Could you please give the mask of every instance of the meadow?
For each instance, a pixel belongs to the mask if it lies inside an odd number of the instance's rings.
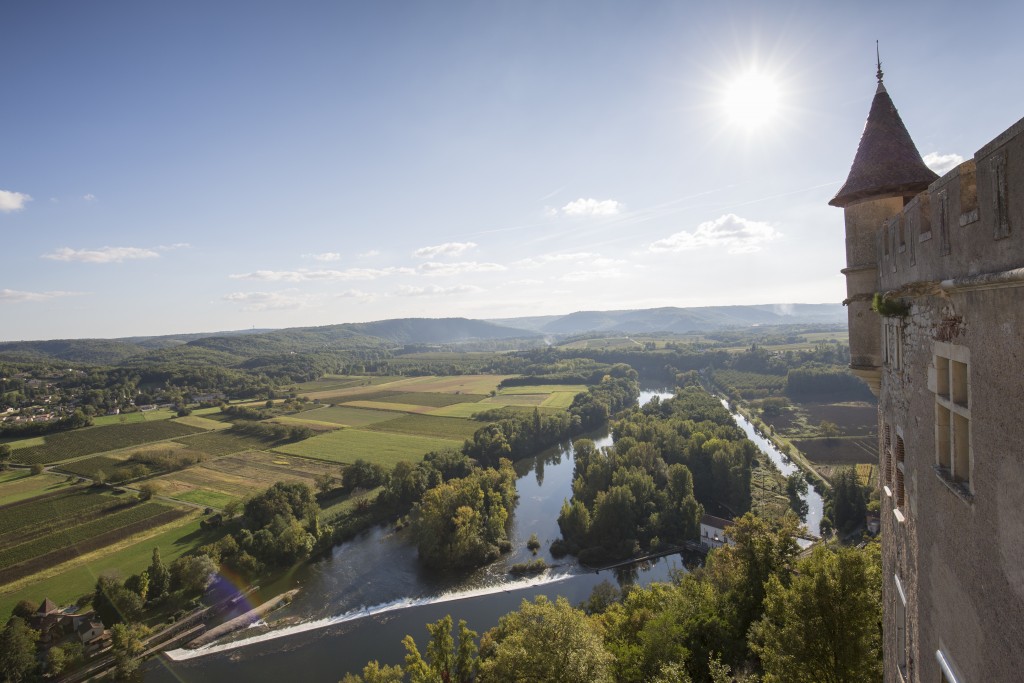
[[[460,418],[415,414],[408,414],[394,419],[370,425],[366,429],[377,431],[400,433],[457,440],[468,439],[483,425],[477,422]]]
[[[46,494],[53,494],[70,486],[67,477],[44,473],[36,475],[31,475],[30,471],[25,469],[19,469],[0,472],[0,506],[6,505]]]
[[[428,452],[448,448],[462,448],[462,440],[435,438],[356,429],[344,429],[320,435],[303,441],[276,447],[274,452],[332,462],[350,464],[359,458],[391,468],[398,462],[405,460],[417,462]]]
[[[352,427],[360,427],[388,420],[396,419],[395,412],[356,408],[344,405],[320,408],[304,413],[304,417],[329,423]]]

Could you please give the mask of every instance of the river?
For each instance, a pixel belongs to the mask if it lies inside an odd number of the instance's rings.
[[[513,514],[512,551],[487,567],[472,572],[440,574],[424,570],[405,531],[395,531],[389,526],[377,527],[335,548],[329,558],[301,566],[278,584],[262,591],[265,595],[297,585],[302,590],[291,605],[273,614],[273,629],[260,623],[231,640],[195,651],[177,650],[170,657],[151,660],[145,667],[145,680],[164,683],[218,680],[258,681],[287,680],[300,672],[302,682],[338,681],[346,671],[359,671],[368,660],[376,659],[384,663],[401,663],[404,652],[400,643],[405,634],[415,635],[422,649],[426,636],[424,625],[450,614],[480,632],[496,624],[498,617],[538,595],[563,596],[574,604],[584,601],[601,581],[645,584],[669,579],[673,570],[683,569],[681,556],[675,555],[626,570],[596,572],[579,567],[571,556],[555,560],[547,550],[559,534],[557,519],[563,500],[570,497],[574,455],[569,443],[517,463],[519,502]],[[507,572],[512,564],[534,558],[525,543],[535,532],[543,545],[538,553],[552,568],[537,578],[513,579]],[[794,466],[737,413],[735,420],[784,472]],[[808,523],[816,534],[821,513],[820,496],[810,491]],[[654,396],[670,397],[672,392],[644,390],[639,398],[642,406]],[[599,447],[612,444],[609,433],[590,434]]]

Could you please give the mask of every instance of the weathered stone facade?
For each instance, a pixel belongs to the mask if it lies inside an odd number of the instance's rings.
[[[831,201],[846,212],[850,339],[854,370],[878,392],[882,515],[885,682],[987,682],[1024,680],[1024,420],[1020,419],[1024,405],[1024,119],[979,150],[975,156],[918,192],[886,179],[884,170],[874,185]],[[885,145],[864,151],[872,142],[864,137],[851,173],[852,179],[863,154],[885,157]],[[870,295],[881,292],[891,305],[886,317],[871,310]]]

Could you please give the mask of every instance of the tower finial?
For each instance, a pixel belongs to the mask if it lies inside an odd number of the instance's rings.
[[[877,68],[876,77],[879,84],[882,84],[883,78],[883,72],[881,66],[879,47],[879,42],[880,41],[876,40],[876,54]]]

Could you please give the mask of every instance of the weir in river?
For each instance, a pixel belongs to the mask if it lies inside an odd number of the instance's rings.
[[[598,572],[577,565],[571,557],[559,560],[563,566],[534,577],[512,579],[507,572],[512,564],[534,558],[524,545],[534,532],[543,544],[537,556],[552,565],[549,544],[560,536],[556,520],[563,500],[570,497],[574,460],[570,443],[517,463],[519,503],[513,514],[513,551],[485,568],[453,576],[427,572],[420,565],[405,534],[380,526],[334,549],[330,558],[304,566],[291,578],[302,589],[291,605],[274,614],[275,628],[259,623],[237,635],[232,641],[211,644],[197,650],[177,650],[147,664],[145,680],[172,683],[213,680],[287,680],[301,669],[303,681],[337,681],[348,671],[357,671],[372,658],[393,665],[403,660],[402,638],[409,633],[422,642],[426,635],[425,624],[451,614],[481,633],[497,623],[499,617],[538,595],[563,596],[575,605],[585,600],[600,582],[647,584],[670,579],[674,570],[685,570],[679,554],[636,565]],[[733,412],[734,419],[761,450],[786,474],[796,468],[741,416]],[[822,509],[820,496],[810,488],[808,526],[817,534]],[[671,391],[642,391],[641,405],[655,396],[670,398]],[[611,436],[606,433],[591,435],[598,447],[611,445]]]

